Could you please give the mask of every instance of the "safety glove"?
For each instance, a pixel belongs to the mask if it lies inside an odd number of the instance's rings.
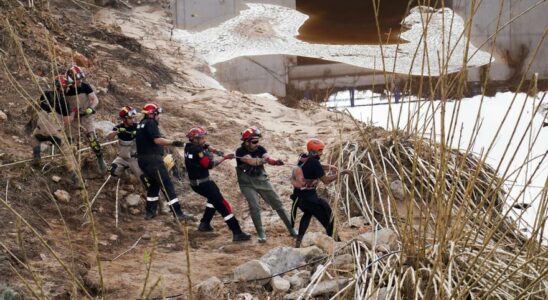
[[[96,111],[91,107],[89,107],[80,111],[80,116],[88,116],[96,113]]]
[[[230,154],[225,155],[222,157],[226,160],[234,159],[235,157],[236,156],[232,153]]]
[[[220,157],[224,157],[225,156],[223,151],[219,150],[216,150],[216,155],[218,155]]]
[[[279,159],[276,161],[276,165],[278,166],[281,166],[285,164],[281,159]]]

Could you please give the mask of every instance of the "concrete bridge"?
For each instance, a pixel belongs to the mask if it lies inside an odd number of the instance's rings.
[[[548,80],[548,48],[545,40],[541,43],[542,37],[548,25],[548,2],[539,0],[503,1],[501,19],[497,20],[500,8],[500,0],[484,0],[475,13],[471,30],[472,44],[489,53],[494,46],[494,56],[496,60],[489,70],[485,67],[469,69],[467,74],[469,83],[478,83],[487,77],[491,82],[507,86],[521,78],[521,74],[526,74],[527,78],[532,78],[534,73],[538,73],[541,88],[545,88]],[[385,84],[386,77],[390,82],[395,74],[390,74],[386,76],[378,71],[351,66],[340,63],[311,62],[301,63],[302,59],[292,56],[271,55],[267,56],[241,57],[215,65],[217,78],[229,89],[236,89],[250,93],[268,92],[279,97],[285,97],[289,93],[317,90],[340,89],[356,87],[365,87]],[[198,30],[215,25],[238,14],[245,6],[242,0],[174,0],[174,20],[177,26],[191,30]],[[457,0],[446,0],[445,4],[466,20],[469,18],[471,1]],[[300,0],[256,0],[248,2],[259,2],[282,5],[295,8]],[[408,0],[392,0],[407,5]]]

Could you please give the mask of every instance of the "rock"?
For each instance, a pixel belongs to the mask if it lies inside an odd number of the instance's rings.
[[[398,238],[395,232],[388,228],[384,228],[377,231],[372,232],[368,232],[357,236],[357,239],[364,242],[370,249],[376,249],[377,246],[382,245],[380,246],[392,250],[397,250],[397,240]]]
[[[302,270],[293,275],[288,278],[289,283],[290,281],[291,288],[292,290],[296,290],[300,289],[304,287],[309,283],[311,275],[311,272],[307,270]]]
[[[117,237],[119,236],[115,234],[111,234],[109,238],[111,241],[117,241],[119,237]]]
[[[301,246],[304,247],[312,246],[314,245],[318,247],[322,250],[327,253],[332,253],[334,249],[334,239],[325,234],[318,232],[312,232],[310,233],[306,233],[303,239]]]
[[[234,274],[234,279],[238,281],[240,280],[245,281],[254,280],[271,276],[271,271],[268,265],[258,260],[252,260],[245,263],[235,268],[233,272]],[[256,281],[260,284],[265,284],[270,281],[271,278],[260,281]]]
[[[323,251],[319,248],[316,246],[312,246],[308,247],[295,249],[297,250],[302,254],[304,255],[305,259],[307,262],[313,259],[323,256]]]
[[[202,282],[197,286],[196,290],[197,292],[196,299],[213,300],[224,299],[226,292],[223,282],[217,277],[213,276]]]
[[[142,212],[138,209],[134,208],[130,208],[130,213],[133,215],[140,215],[141,213]]]
[[[118,191],[119,197],[121,197],[122,198],[129,194],[129,192],[125,190],[121,189]]]
[[[342,277],[342,279],[324,281],[317,284],[311,291],[307,291],[309,296],[314,297],[330,294],[333,294],[343,288],[345,284],[350,280]],[[306,292],[306,287],[287,295],[283,299],[293,300],[297,299]]]
[[[367,225],[371,224],[370,220],[364,216],[356,216],[358,217],[354,217],[350,218],[349,223],[348,221],[348,226],[352,228],[360,228]]]
[[[7,121],[7,116],[5,112],[4,114],[4,112],[0,110],[0,123],[2,123],[6,121]]]
[[[107,241],[101,240],[97,243],[100,245],[105,246],[105,247],[109,245],[109,243]]]
[[[403,184],[400,180],[396,180],[392,182],[391,181],[390,188],[393,195],[396,199],[403,200],[405,197],[405,189]]]
[[[259,300],[257,299],[259,298],[255,297],[249,293],[239,293],[241,294],[237,294],[235,300]]]
[[[56,175],[54,175],[51,177],[52,181],[55,181],[53,182],[58,183],[61,179],[62,178]]]
[[[58,189],[60,190],[56,190],[54,193],[55,198],[59,201],[67,203],[70,202],[71,196],[70,198],[70,194],[67,191]]]
[[[307,258],[316,255],[319,251],[321,255],[321,252],[317,247],[313,247],[317,249],[301,249],[289,247],[278,247],[271,250],[259,260],[267,265],[268,265],[272,275],[287,271],[293,268],[301,266],[306,264]]]
[[[336,267],[340,267],[344,265],[351,264],[354,262],[354,259],[352,255],[350,254],[345,254],[337,256],[333,259],[332,265]]]
[[[393,287],[387,288],[385,287],[380,289],[369,299],[374,300],[389,300],[396,299],[395,295],[395,291]]]
[[[289,290],[290,288],[290,282],[287,280],[279,276],[275,276],[271,281],[270,283],[274,291],[279,293],[283,293]]]
[[[145,233],[142,235],[142,239],[145,240],[150,240],[151,238],[151,237],[150,233]]]
[[[135,207],[140,206],[141,202],[141,198],[140,195],[134,194],[129,194],[125,199],[126,203],[131,207]]]

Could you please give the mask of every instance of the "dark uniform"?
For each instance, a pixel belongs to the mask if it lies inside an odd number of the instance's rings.
[[[188,216],[183,213],[173,184],[169,176],[168,171],[163,162],[164,151],[163,146],[154,143],[154,139],[162,137],[157,122],[151,118],[144,118],[137,126],[136,142],[138,157],[138,165],[148,180],[146,214],[146,218],[149,219],[155,216],[158,205],[159,195],[160,189],[163,192],[173,213],[179,218],[187,218]]]
[[[303,188],[295,188],[291,197],[293,201],[292,213],[292,223],[295,220],[297,212],[297,207],[303,212],[298,231],[299,239],[302,239],[309,225],[312,216],[316,217],[326,230],[327,235],[333,236],[333,217],[331,208],[326,200],[321,198],[317,195],[316,188],[320,178],[324,176],[325,172],[318,158],[313,156],[309,156],[302,154],[297,165],[302,168],[304,178],[307,186]]]
[[[190,143],[185,144],[185,163],[189,178],[191,187],[194,191],[207,199],[206,209],[201,220],[200,229],[203,231],[211,231],[210,223],[216,211],[220,213],[224,219],[227,225],[234,235],[234,240],[246,240],[250,237],[243,233],[237,220],[232,211],[231,205],[224,198],[215,182],[209,176],[209,169],[212,169],[215,165],[212,154],[202,146]]]

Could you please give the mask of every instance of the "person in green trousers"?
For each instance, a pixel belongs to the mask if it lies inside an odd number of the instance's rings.
[[[237,164],[236,169],[240,190],[245,197],[249,205],[251,217],[257,232],[259,242],[262,243],[266,242],[266,235],[262,225],[260,204],[259,203],[259,196],[265,200],[277,213],[284,223],[290,233],[293,237],[297,237],[297,232],[292,226],[289,216],[283,207],[282,201],[274,189],[263,166],[266,164],[277,166],[285,165],[283,161],[274,159],[269,156],[266,149],[259,144],[261,136],[260,130],[255,127],[251,127],[242,132],[241,138],[242,142],[241,146],[236,151]]]

